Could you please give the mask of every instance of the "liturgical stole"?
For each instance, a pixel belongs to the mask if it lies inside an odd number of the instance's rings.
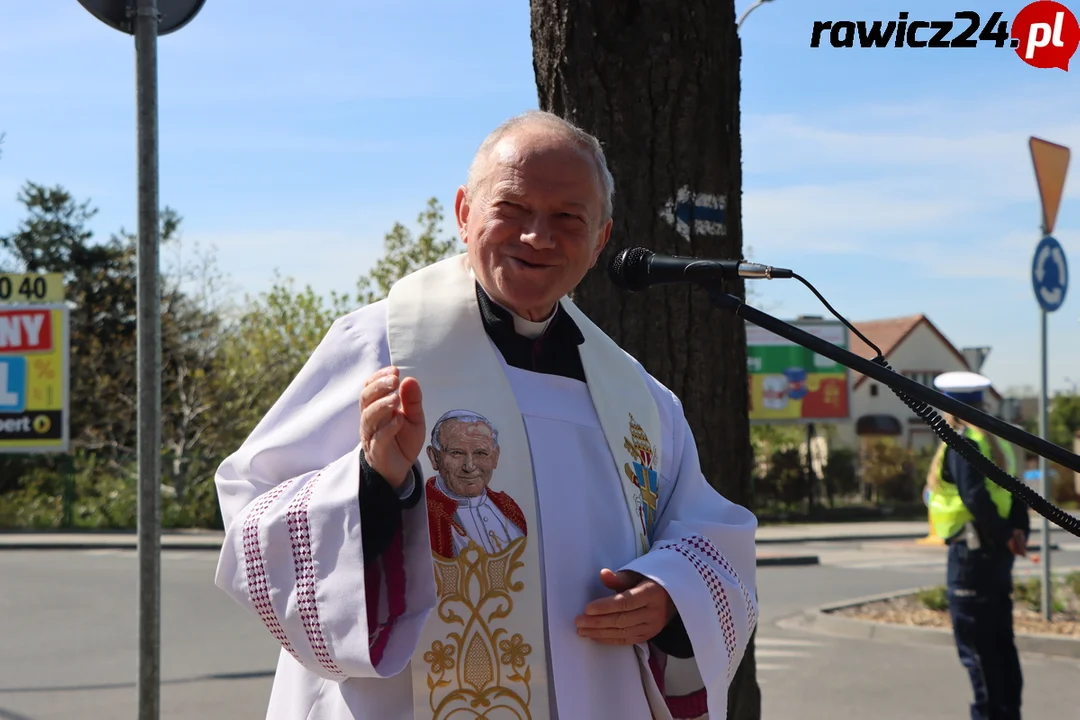
[[[420,384],[428,433],[441,420],[456,420],[470,432],[462,449],[432,447],[430,437],[420,456],[425,484],[437,598],[411,662],[415,719],[484,718],[491,720],[545,720],[550,717],[546,646],[537,515],[538,511],[530,448],[523,419],[502,364],[484,327],[466,254],[427,267],[397,282],[388,297],[388,333],[390,358],[403,377],[415,377]],[[639,369],[622,350],[565,297],[560,303],[585,336],[579,349],[589,391],[624,490],[626,510],[636,531],[639,553],[648,551],[656,521],[661,428],[658,409]],[[499,533],[454,521],[455,502],[445,492],[457,477],[456,495],[481,499],[483,493],[502,516],[504,531]],[[670,718],[640,650],[639,663],[654,717]],[[548,572],[558,572],[558,558],[547,559]],[[474,538],[479,531],[491,537]]]

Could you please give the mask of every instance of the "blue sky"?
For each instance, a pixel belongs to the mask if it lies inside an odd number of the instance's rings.
[[[1000,11],[1009,19],[1026,3],[835,0],[777,0],[756,10],[742,29],[744,237],[758,260],[799,270],[848,318],[862,320],[925,312],[956,345],[992,345],[984,370],[1000,388],[1038,384],[1038,313],[1030,283],[1031,256],[1039,237],[1040,208],[1026,140],[1032,135],[1080,149],[1080,54],[1073,71],[1030,69],[1009,49],[810,49],[814,20],[894,20],[902,9],[913,19],[947,19],[957,10]],[[276,269],[322,291],[350,291],[380,252],[383,234],[398,220],[411,224],[429,196],[438,196],[448,210],[474,149],[488,131],[506,117],[536,105],[527,0],[278,1],[210,0],[192,24],[160,40],[161,199],[183,215],[186,244],[213,248],[237,298],[266,289]],[[134,52],[131,39],[98,23],[74,1],[10,4],[0,25],[0,131],[7,132],[0,164],[0,234],[12,230],[22,216],[15,195],[26,180],[63,186],[100,208],[93,227],[100,235],[135,226]],[[1080,289],[1072,288],[1063,308],[1049,317],[1051,389],[1080,382]],[[774,282],[758,285],[758,303],[783,318],[826,312],[801,285]],[[1080,264],[1080,164],[1074,159],[1055,233],[1076,265]]]

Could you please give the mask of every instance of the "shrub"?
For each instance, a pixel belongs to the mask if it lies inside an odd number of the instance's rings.
[[[835,447],[830,449],[823,473],[823,480],[831,501],[833,496],[845,497],[855,494],[859,489],[856,467],[856,454],[852,449],[841,447]]]
[[[910,502],[919,499],[922,483],[917,483],[914,475],[915,469],[913,456],[910,451],[889,440],[881,440],[866,444],[862,459],[862,481],[874,488],[878,501],[887,501]]]
[[[917,599],[926,607],[931,610],[938,611],[947,611],[948,607],[948,600],[946,587],[942,585],[922,590],[917,593]]]

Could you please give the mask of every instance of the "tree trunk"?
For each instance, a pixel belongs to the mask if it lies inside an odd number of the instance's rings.
[[[714,487],[733,501],[751,508],[750,481],[752,454],[749,434],[745,328],[742,320],[712,306],[703,290],[687,284],[656,287],[641,293],[627,293],[613,286],[607,275],[607,262],[625,247],[644,246],[660,253],[734,259],[742,258],[741,215],[741,153],[739,101],[740,48],[733,1],[705,0],[531,0],[531,28],[535,74],[541,108],[558,114],[597,136],[605,148],[616,186],[612,238],[598,265],[575,291],[574,301],[608,334],[681,398],[699,448],[702,470]],[[732,720],[759,719],[760,703],[751,648],[732,685],[729,699],[737,711]],[[726,289],[744,298],[743,282],[737,280]]]

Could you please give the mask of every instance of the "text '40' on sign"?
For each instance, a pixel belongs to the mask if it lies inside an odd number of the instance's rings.
[[[63,275],[59,273],[33,274],[14,274],[2,273],[0,277],[0,303],[55,303],[64,302],[65,294]]]

